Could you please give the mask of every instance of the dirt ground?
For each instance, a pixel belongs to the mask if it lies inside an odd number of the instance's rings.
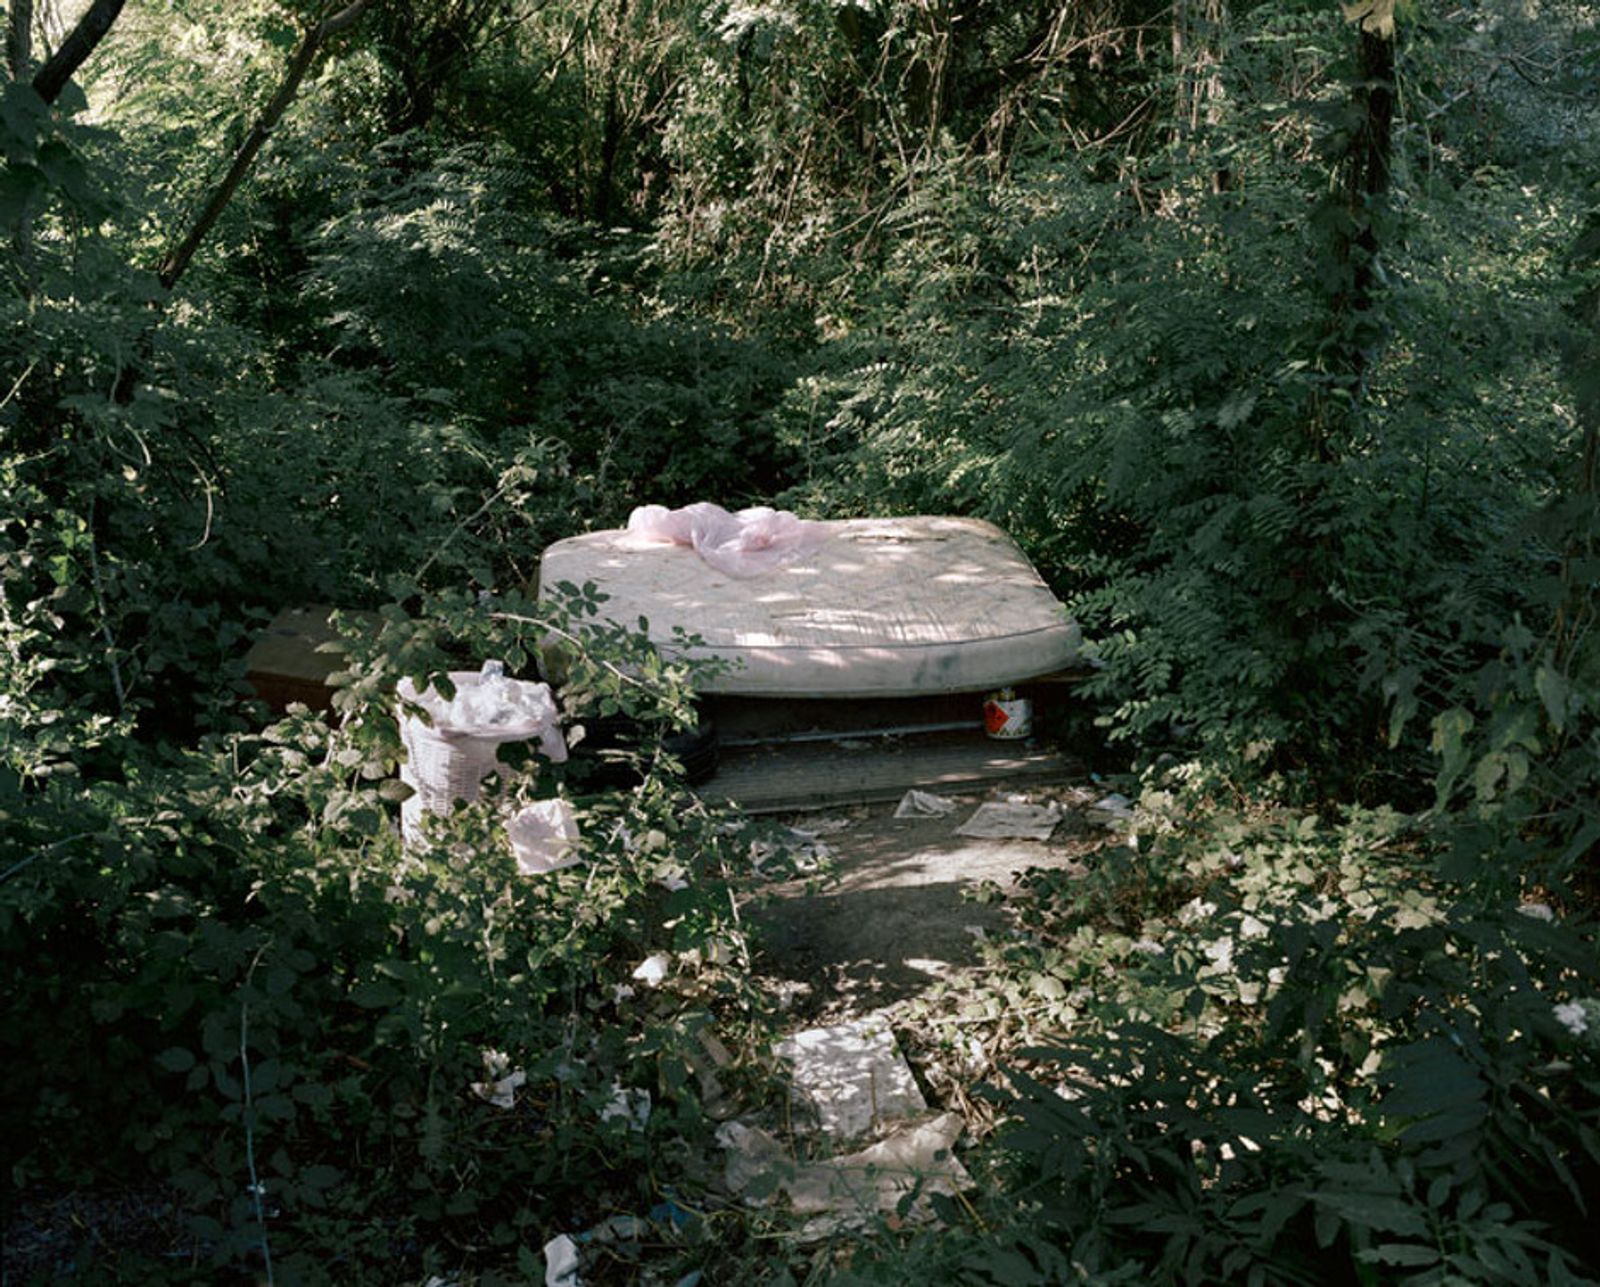
[[[1054,787],[1026,792],[1029,803],[1061,803],[1064,813],[1049,840],[968,838],[955,831],[986,799],[1009,798],[1011,793],[956,797],[959,808],[944,817],[895,818],[892,804],[788,815],[778,821],[799,830],[822,829],[821,841],[831,851],[832,875],[818,882],[792,881],[768,891],[773,896],[752,907],[750,918],[758,932],[760,972],[810,987],[802,1013],[833,1018],[876,1010],[916,996],[937,982],[979,964],[978,936],[1003,934],[1009,928],[998,906],[971,897],[985,883],[1007,886],[1032,867],[1085,872],[1108,833],[1087,823],[1081,809],[1098,794],[1082,787]],[[832,831],[833,819],[849,824]]]

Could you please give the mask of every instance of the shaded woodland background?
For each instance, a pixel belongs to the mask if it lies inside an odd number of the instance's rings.
[[[525,661],[539,629],[488,615],[539,616],[521,597],[544,543],[657,502],[777,503],[810,515],[974,513],[1010,529],[1079,617],[1101,663],[1074,736],[1106,743],[1145,787],[1146,842],[1082,899],[1039,889],[1029,920],[1074,1001],[1041,1013],[1087,1102],[1016,1073],[983,1215],[931,1240],[884,1230],[818,1268],[730,1213],[699,1216],[658,1265],[716,1280],[1171,1281],[1578,1281],[1600,1174],[1593,911],[1600,828],[1600,647],[1596,646],[1600,48],[1586,3],[1196,2],[501,0],[174,0],[76,5],[10,0],[0,181],[0,898],[7,1184],[16,1200],[131,1189],[164,1219],[108,1260],[86,1240],[77,1272],[206,1280],[222,1266],[340,1281],[531,1273],[548,1214],[682,1193],[708,1135],[681,1054],[697,1026],[739,1012],[753,1040],[762,1003],[709,965],[674,1003],[626,1015],[610,989],[661,935],[714,961],[738,848],[662,776],[592,806],[662,846],[607,842],[611,890],[507,890],[504,869],[406,859],[381,825],[395,749],[386,685],[476,650]],[[340,725],[302,714],[262,731],[239,686],[249,636],[281,606],[313,600],[385,611],[380,638],[354,642]],[[639,641],[592,631],[583,602],[546,610],[590,639],[595,661],[570,705],[681,717],[694,677],[664,667],[649,699],[606,678]],[[514,1127],[439,1087],[519,1041],[539,1093]],[[1220,991],[1216,938],[1142,957],[1127,946],[1207,905],[1267,989]],[[679,1098],[646,1139],[594,1124],[615,1075]],[[1363,889],[1407,915],[1318,910]],[[695,887],[665,896],[657,878],[681,867]]]

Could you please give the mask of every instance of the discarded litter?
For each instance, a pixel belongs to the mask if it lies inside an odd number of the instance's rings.
[[[815,872],[832,858],[833,851],[829,845],[799,829],[785,828],[783,834],[770,839],[757,839],[750,842],[748,850],[751,865],[757,874],[763,874],[763,865],[774,858],[783,858],[792,864],[795,870],[804,873]]]
[[[855,1153],[810,1163],[792,1163],[782,1145],[767,1132],[741,1122],[723,1123],[716,1136],[727,1152],[724,1185],[751,1205],[760,1205],[781,1188],[797,1214],[815,1216],[800,1232],[803,1240],[824,1236],[839,1229],[859,1225],[886,1211],[898,1214],[906,1195],[916,1195],[903,1217],[914,1224],[932,1220],[931,1195],[953,1196],[972,1185],[970,1176],[951,1151],[964,1126],[959,1114],[947,1113],[915,1125],[908,1124],[886,1138]]]
[[[545,1244],[543,1250],[546,1264],[545,1277],[545,1287],[579,1287],[579,1248],[574,1239],[562,1233]]]
[[[769,979],[763,981],[764,990],[778,1010],[789,1010],[810,997],[813,991],[811,985],[802,981],[785,979]]]
[[[653,1206],[648,1215],[652,1222],[675,1229],[680,1229],[687,1225],[692,1218],[692,1213],[679,1205],[670,1195],[666,1200]]]
[[[1133,820],[1133,800],[1119,793],[1110,793],[1096,801],[1086,812],[1086,818],[1093,824],[1115,829],[1130,825]]]
[[[604,1221],[579,1236],[577,1241],[584,1242],[596,1241],[600,1242],[625,1241],[637,1240],[650,1230],[648,1222],[639,1217],[631,1215],[618,1215]]]
[[[626,526],[632,540],[640,544],[672,544],[690,546],[710,568],[734,578],[747,578],[778,569],[827,540],[831,530],[827,525],[798,519],[793,513],[759,506],[732,513],[710,502],[699,502],[673,511],[655,504],[634,509]]]
[[[481,1053],[488,1080],[471,1083],[471,1090],[480,1098],[500,1109],[509,1110],[515,1106],[515,1091],[526,1083],[526,1073],[521,1069],[511,1070],[508,1056],[499,1051],[486,1049]]]
[[[514,815],[507,824],[507,835],[520,872],[524,875],[546,874],[575,865],[581,860],[572,851],[580,836],[572,806],[564,799],[549,799],[536,802]]]
[[[650,987],[658,986],[666,978],[670,968],[670,957],[665,953],[656,953],[649,956],[636,967],[631,976],[635,980],[639,981]]]
[[[968,820],[956,828],[956,834],[975,838],[1048,840],[1061,817],[1057,806],[1006,802],[982,804]]]
[[[986,735],[994,740],[1018,740],[1027,738],[1032,733],[1032,702],[1026,698],[1019,698],[1012,688],[1004,688],[987,696],[983,705],[983,716]]]
[[[790,827],[794,834],[812,839],[833,835],[848,829],[852,825],[850,819],[837,816],[824,816],[815,818],[808,818],[803,824]]]
[[[951,799],[915,789],[906,792],[898,804],[894,814],[894,818],[934,817],[947,815],[959,807],[956,801]]]
[[[602,1121],[624,1120],[636,1133],[644,1131],[648,1123],[652,1109],[652,1100],[649,1090],[624,1088],[618,1082],[614,1082],[610,1099],[599,1115]]]
[[[693,1051],[688,1052],[686,1059],[697,1080],[702,1110],[712,1120],[722,1121],[732,1116],[738,1111],[737,1104],[727,1097],[717,1073],[717,1068],[726,1066],[726,1062],[718,1060],[716,1050],[731,1059],[718,1041],[715,1048],[705,1045],[706,1035],[702,1033],[702,1044],[709,1058],[700,1055]]]
[[[482,780],[500,769],[497,754],[502,743],[533,740],[551,762],[564,762],[568,756],[551,692],[547,684],[514,680],[505,676],[502,663],[491,660],[478,672],[458,671],[448,674],[456,693],[448,701],[432,686],[421,692],[408,677],[397,685],[401,739],[407,753],[399,776],[414,792],[402,805],[402,830],[408,845],[420,839],[423,814],[448,814],[457,800],[472,802],[479,797]],[[407,708],[421,707],[428,719],[410,713]]]
[[[831,1137],[848,1138],[863,1134],[882,1120],[924,1113],[928,1107],[883,1018],[868,1016],[839,1026],[811,1029],[792,1036],[775,1046],[776,1053],[793,1064],[793,1084],[799,1098],[815,1113],[820,1128]]]

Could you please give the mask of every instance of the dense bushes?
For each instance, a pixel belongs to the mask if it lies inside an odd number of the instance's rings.
[[[91,114],[72,92],[53,110],[8,82],[0,118],[9,270],[0,321],[0,927],[9,1183],[32,1188],[170,1179],[198,1276],[276,1256],[336,1276],[522,1264],[544,1202],[573,1220],[660,1203],[703,1131],[689,1040],[709,1015],[749,1014],[725,961],[734,849],[719,822],[652,774],[641,791],[584,798],[590,874],[518,883],[490,817],[468,813],[425,855],[405,855],[387,829],[391,681],[472,654],[527,658],[525,586],[545,542],[648,502],[785,500],[820,515],[951,509],[1010,528],[1085,622],[1102,667],[1085,691],[1147,775],[1159,839],[1107,853],[1090,885],[1036,890],[994,964],[1005,993],[969,1001],[1037,1048],[1009,1083],[985,1220],[937,1239],[870,1241],[849,1272],[899,1282],[912,1271],[977,1281],[1380,1278],[1538,1280],[1576,1272],[1595,1174],[1593,874],[1600,834],[1597,637],[1592,19],[1558,4],[1534,22],[1496,3],[1399,17],[1399,114],[1374,153],[1373,85],[1333,7],[919,6],[526,7],[509,1],[442,9],[408,32],[404,4],[335,48],[175,295],[148,273],[273,79],[305,6],[184,4],[130,18],[105,48]],[[352,665],[340,724],[301,715],[255,732],[236,682],[250,628],[297,599],[387,606],[388,626]],[[1198,831],[1176,814],[1291,797],[1325,817]],[[613,630],[592,647],[645,673],[680,715],[688,682]],[[528,1078],[512,1111],[470,1094],[496,1050]],[[642,708],[603,665],[567,694],[575,706]],[[633,964],[661,949],[684,967],[660,993],[627,998]],[[651,1089],[658,1109],[640,1134],[613,1111],[618,1093]],[[428,64],[423,36],[463,23],[452,57]],[[1359,146],[1383,160],[1383,183],[1353,184]],[[438,1256],[466,1228],[479,1251]]]
[[[658,1205],[704,1131],[695,1036],[719,1011],[736,1026],[754,1021],[745,982],[726,968],[736,957],[727,882],[741,861],[726,825],[654,770],[635,793],[587,795],[578,779],[586,864],[540,880],[518,875],[492,809],[465,812],[421,851],[403,852],[388,815],[396,744],[390,696],[396,675],[442,657],[438,643],[479,650],[488,635],[515,666],[548,619],[568,638],[569,711],[682,712],[684,675],[659,666],[648,690],[615,668],[650,676],[647,653],[572,616],[513,600],[502,606],[523,624],[493,627],[484,607],[462,598],[414,621],[396,612],[376,639],[358,641],[339,728],[303,712],[255,734],[214,737],[192,752],[126,758],[118,782],[0,777],[4,1055],[12,1089],[3,1112],[8,1182],[29,1191],[124,1185],[157,1213],[174,1194],[179,1214],[169,1232],[199,1282],[228,1264],[276,1262],[303,1280],[388,1278],[467,1263],[437,1248],[443,1227],[472,1233],[490,1264],[537,1244],[551,1211],[569,1226]],[[143,1270],[123,1250],[115,1273],[172,1281],[171,1246],[155,1246]],[[655,990],[629,978],[641,961],[660,953],[667,977]],[[516,790],[548,796],[562,774],[544,764]]]

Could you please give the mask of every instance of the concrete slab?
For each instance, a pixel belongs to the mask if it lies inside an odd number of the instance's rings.
[[[798,1032],[776,1045],[775,1052],[792,1066],[791,1082],[801,1103],[816,1117],[820,1130],[838,1139],[856,1138],[888,1120],[912,1116],[927,1111],[926,1103],[904,1058],[900,1054],[887,1021],[880,1016],[865,1016],[850,1022]]]
[[[1008,934],[1010,926],[998,908],[969,897],[986,880],[1005,887],[1033,867],[1086,875],[1095,851],[1107,842],[1107,832],[1087,825],[1081,811],[1084,798],[1095,798],[1080,788],[1030,793],[1037,804],[1053,799],[1064,805],[1061,820],[1048,841],[969,838],[955,833],[981,800],[964,796],[961,808],[947,816],[894,818],[892,803],[846,810],[850,825],[825,837],[836,864],[835,878],[819,889],[800,881],[774,888],[774,897],[750,911],[768,967],[781,976],[811,984],[818,1013],[860,1012],[885,1006],[926,991],[933,983],[982,964],[981,938]],[[804,827],[808,814],[784,819]]]

